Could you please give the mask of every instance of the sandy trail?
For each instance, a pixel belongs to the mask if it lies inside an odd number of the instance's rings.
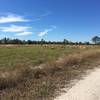
[[[78,82],[70,89],[69,90],[67,93],[64,93],[60,96],[53,100],[100,100],[100,68],[99,68],[97,69],[96,70],[92,72],[88,75],[86,77],[85,76],[83,80],[81,80]]]

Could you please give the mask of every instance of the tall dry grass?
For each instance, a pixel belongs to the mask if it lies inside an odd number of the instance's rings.
[[[100,58],[100,51],[93,50],[89,50],[81,53],[67,56],[64,56],[60,58],[56,61],[50,62],[46,62],[48,63],[43,64],[42,68],[38,67],[34,69],[33,67],[33,69],[29,66],[24,65],[16,66],[14,69],[10,70],[1,70],[0,73],[0,92],[1,90],[0,99],[3,100],[51,100],[53,99],[49,97],[53,97],[56,90],[58,90],[63,87],[64,87],[64,83],[65,84],[76,77],[80,75],[84,70],[95,67],[94,66],[94,64],[92,67],[92,63],[96,62],[97,59]],[[86,64],[84,67],[84,63]],[[89,63],[90,65],[90,66],[88,65]]]

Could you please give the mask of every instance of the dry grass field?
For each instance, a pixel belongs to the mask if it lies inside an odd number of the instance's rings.
[[[65,84],[69,84],[71,80],[75,79],[76,78],[80,78],[80,75],[86,71],[88,69],[92,69],[97,66],[100,62],[99,60],[100,58],[100,48],[99,46],[95,46],[89,45],[90,46],[84,45],[65,45],[67,46],[61,45],[42,45],[44,46],[38,45],[1,45],[0,48],[0,100],[53,100],[54,97],[59,94],[60,88],[64,88]]]

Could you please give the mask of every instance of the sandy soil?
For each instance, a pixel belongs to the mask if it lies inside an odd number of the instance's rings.
[[[83,78],[83,80],[81,80],[78,82],[70,89],[65,93],[61,94],[62,95],[58,97],[53,100],[100,100],[100,68],[98,68],[96,69],[88,75]]]

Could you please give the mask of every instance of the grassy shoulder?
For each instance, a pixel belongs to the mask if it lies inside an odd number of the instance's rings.
[[[100,60],[99,62],[100,56],[100,51],[99,49],[91,50],[89,49],[81,52],[73,53],[66,55],[57,60],[53,61],[48,61],[40,67],[40,66],[36,68],[25,65],[22,64],[22,65],[9,69],[1,68],[0,73],[0,99],[3,100],[53,100],[53,98],[58,94],[57,90],[58,91],[65,86],[70,83],[70,81],[76,78],[79,78],[86,70],[95,68],[96,67],[100,64]]]

